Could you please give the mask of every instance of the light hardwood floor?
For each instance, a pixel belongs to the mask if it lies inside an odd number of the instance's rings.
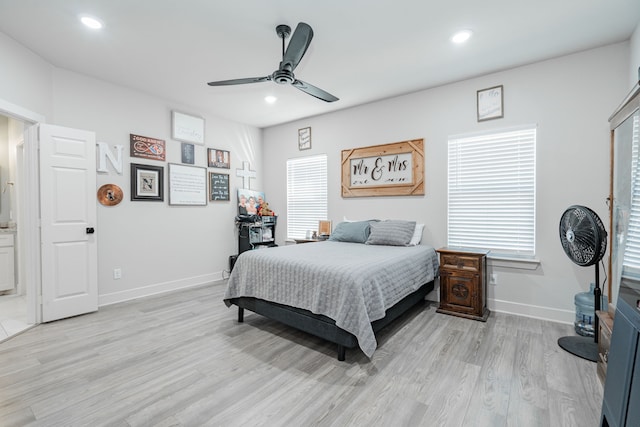
[[[338,362],[333,345],[248,312],[243,325],[236,322],[237,309],[228,309],[222,302],[224,283],[104,307],[95,313],[38,326],[0,344],[0,426],[256,426],[581,426],[597,426],[603,390],[596,376],[596,365],[566,353],[555,344],[558,337],[573,333],[570,326],[493,312],[486,323],[436,313],[433,302],[414,309],[378,335],[379,346],[370,362],[359,350],[348,350],[346,362]]]

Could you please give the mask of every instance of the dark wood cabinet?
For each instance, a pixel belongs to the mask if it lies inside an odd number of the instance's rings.
[[[440,257],[440,304],[437,312],[483,321],[486,321],[490,313],[486,306],[486,257],[489,251],[442,248],[438,250]]]
[[[597,311],[596,314],[599,318],[598,327],[599,328],[598,335],[598,349],[597,372],[598,377],[603,385],[605,381],[608,363],[609,354],[611,342],[611,338],[613,326],[613,318],[608,311]]]
[[[639,426],[640,420],[640,283],[623,279],[620,287],[612,333],[604,391],[601,420],[601,426],[608,427]]]

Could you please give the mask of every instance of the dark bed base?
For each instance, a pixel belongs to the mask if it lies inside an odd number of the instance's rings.
[[[346,348],[352,348],[357,347],[358,343],[354,335],[336,326],[335,321],[323,315],[317,315],[305,310],[250,297],[231,298],[230,302],[238,306],[238,321],[243,323],[245,309],[311,334],[315,335],[338,345],[338,360],[345,361]],[[372,322],[373,331],[377,332],[389,324],[419,302],[424,301],[426,295],[434,289],[434,281],[431,281],[405,297],[393,306],[388,309],[384,318]]]

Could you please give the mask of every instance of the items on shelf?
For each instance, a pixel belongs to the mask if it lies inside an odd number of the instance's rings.
[[[249,250],[277,246],[275,242],[275,229],[277,221],[277,216],[266,216],[262,217],[255,215],[240,215],[236,217],[236,222],[239,232],[239,254]]]

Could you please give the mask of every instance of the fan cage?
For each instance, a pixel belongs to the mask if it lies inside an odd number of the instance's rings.
[[[603,223],[594,211],[584,206],[574,205],[566,209],[561,218],[559,228],[560,239],[563,248],[567,256],[576,264],[582,266],[588,266],[596,264],[604,257],[607,246],[607,234]]]

